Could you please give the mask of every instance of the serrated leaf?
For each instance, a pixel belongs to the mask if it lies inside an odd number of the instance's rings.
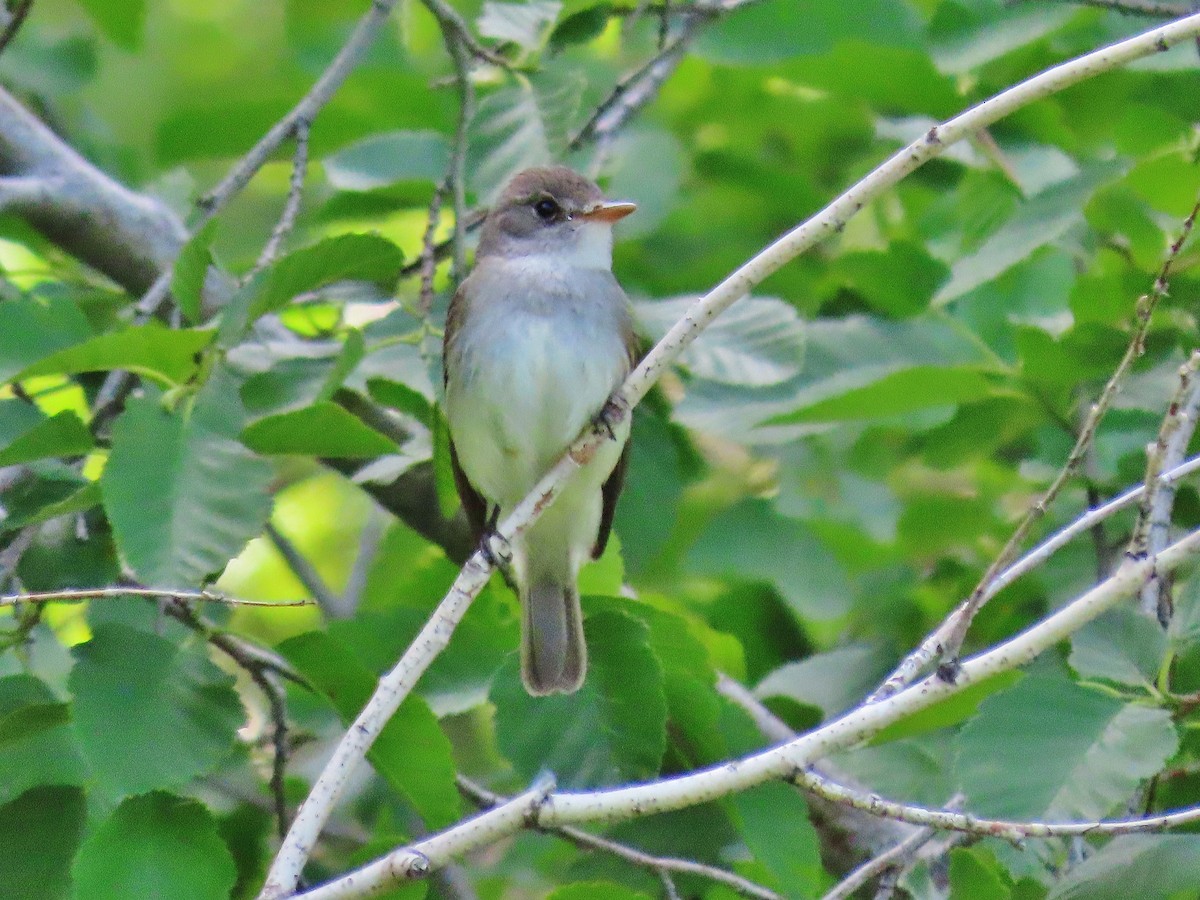
[[[367,458],[395,452],[398,448],[391,440],[368,426],[355,416],[337,404],[327,400],[302,409],[263,418],[247,426],[242,432],[241,439],[246,446],[260,454],[294,454],[336,458]]]
[[[1179,742],[1169,711],[1132,704],[1079,686],[1060,676],[1030,675],[1010,690],[987,699],[957,737],[956,771],[969,808],[979,814],[1004,818],[1048,818],[1052,820],[1092,820],[1102,818],[1128,799],[1141,780],[1159,772]]]
[[[79,785],[84,783],[86,769],[72,734],[63,718],[66,708],[43,682],[29,675],[12,675],[0,679],[0,765],[0,803],[10,802],[28,789],[42,785]]]
[[[1100,678],[1124,684],[1146,687],[1155,686],[1159,669],[1167,649],[1166,634],[1156,622],[1132,608],[1118,607],[1090,622],[1072,636],[1069,664],[1081,676],[1087,678]]]
[[[1132,896],[1144,900],[1173,900],[1194,895],[1196,885],[1200,883],[1200,834],[1148,834],[1117,837],[1071,869],[1050,892],[1050,900],[1129,900]]]
[[[460,814],[460,804],[455,782],[455,766],[450,744],[426,702],[416,694],[408,696],[383,728],[366,756],[378,772],[397,791],[409,800],[431,830],[442,828],[457,820]],[[344,723],[350,724],[365,705],[376,686],[378,680],[347,647],[327,633],[308,632],[285,641],[276,648],[332,704]]]
[[[111,800],[156,789],[180,787],[217,767],[233,750],[237,731],[244,722],[244,711],[233,688],[234,678],[220,671],[206,657],[201,646],[182,649],[164,638],[110,621],[96,627],[91,640],[72,649],[77,661],[68,680],[75,699],[72,731],[93,774],[96,790]]]
[[[158,324],[147,324],[99,335],[74,346],[56,352],[21,371],[14,377],[25,378],[42,375],[64,374],[121,369],[151,378],[165,385],[174,385],[186,381],[197,369],[197,355],[213,341],[213,332],[205,330],[170,329]]]
[[[949,280],[932,299],[933,306],[942,306],[1000,275],[1016,264],[1029,258],[1037,249],[1057,242],[1072,228],[1083,222],[1083,205],[1098,188],[1118,178],[1125,170],[1125,163],[1110,162],[1091,166],[1073,178],[1052,184],[1019,208],[1012,218],[991,235],[976,251],[953,261]]]
[[[533,76],[516,75],[513,84],[490,95],[481,102],[472,129],[472,143],[469,156],[472,187],[476,193],[490,201],[514,174],[531,166],[550,164],[565,151],[569,132],[573,125],[587,83],[582,73],[573,70],[563,75],[542,74]]]
[[[9,383],[21,372],[54,353],[82,342],[92,336],[92,331],[77,304],[64,297],[53,296],[45,299],[25,298],[13,301],[0,301],[0,384]]]
[[[70,896],[70,874],[71,862],[82,838],[86,816],[86,804],[82,790],[76,787],[47,786],[34,789],[0,807],[0,845],[5,849],[0,855],[0,882],[5,900],[59,900]]]
[[[76,897],[170,898],[174,900],[227,900],[237,876],[234,861],[217,830],[216,821],[199,801],[156,792],[126,800],[85,840],[73,867]]]
[[[323,160],[326,176],[332,186],[343,191],[369,191],[406,181],[440,182],[444,177],[449,163],[450,151],[449,141],[444,135],[433,131],[395,131],[371,136],[341,149]]]
[[[619,612],[601,611],[584,620],[589,654],[589,669],[583,688],[571,696],[529,697],[520,682],[518,660],[512,656],[493,681],[491,700],[496,706],[496,740],[501,751],[524,779],[548,769],[556,774],[560,786],[574,788],[650,778],[658,772],[666,744],[666,709],[662,667],[649,646],[647,625]]]
[[[232,377],[218,368],[188,408],[186,403],[169,412],[155,394],[132,399],[113,426],[111,454],[99,483],[119,551],[144,584],[176,588],[198,585],[223,568],[251,539],[262,531],[272,505],[267,489],[272,473],[269,463],[253,455],[237,438],[244,417]]]
[[[793,307],[780,300],[766,297],[745,297],[716,319],[681,355],[680,363],[697,376],[726,384],[760,386],[777,384],[795,376],[801,371],[804,349],[804,327]],[[694,296],[636,304],[635,315],[656,342],[680,319],[695,302]]]
[[[526,51],[538,50],[544,42],[550,27],[556,20],[562,8],[562,3],[551,0],[526,0],[523,4],[489,1],[484,3],[482,14],[477,18],[476,26],[482,36],[514,43]]]
[[[94,447],[94,442],[88,429],[74,412],[64,411],[41,422],[0,449],[0,466],[7,466],[53,456],[71,456],[84,454]]]

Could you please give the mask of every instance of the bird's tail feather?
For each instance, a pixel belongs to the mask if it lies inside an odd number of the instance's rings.
[[[556,693],[573,693],[581,686],[586,670],[586,653],[579,596],[576,587],[548,579],[535,582],[522,598],[523,617],[521,662],[523,682],[530,694],[538,696]]]

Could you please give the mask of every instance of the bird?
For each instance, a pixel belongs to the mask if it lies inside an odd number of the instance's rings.
[[[598,185],[568,167],[530,167],[511,178],[484,219],[473,268],[452,297],[443,340],[444,402],[455,483],[474,538],[486,549],[499,517],[510,513],[591,422],[605,428],[612,439],[602,443],[591,464],[575,478],[525,533],[512,541],[510,575],[522,606],[521,673],[526,690],[533,696],[575,693],[585,680],[587,657],[577,579],[583,563],[604,553],[629,460],[629,416],[604,418],[607,403],[636,363],[639,351],[629,300],[612,273],[613,224],[637,209],[633,202],[606,200]]]

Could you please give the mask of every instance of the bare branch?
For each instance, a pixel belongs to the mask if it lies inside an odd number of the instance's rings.
[[[731,872],[690,860],[655,856],[572,826],[565,826],[546,830],[569,841],[578,847],[612,854],[634,865],[659,873],[691,874],[725,885],[740,894],[765,900],[782,900],[778,894]],[[460,773],[455,780],[461,792],[479,805],[491,807],[507,802],[507,798],[491,792]]]
[[[298,216],[308,163],[308,148],[310,124],[307,119],[296,120],[293,137],[295,144],[292,173],[289,182],[289,190],[280,217],[255,265],[255,271],[263,269],[272,262],[277,255],[283,242],[294,227]]]
[[[1029,509],[1002,549],[993,560],[971,593],[930,637],[889,676],[869,699],[876,700],[910,680],[934,657],[942,661],[944,677],[953,678],[955,660],[975,615],[997,591],[993,586],[1004,569],[1010,565],[1033,527],[1044,515],[1086,457],[1098,427],[1127,372],[1142,354],[1152,315],[1158,303],[1166,294],[1171,267],[1191,231],[1200,202],[1185,221],[1180,237],[1171,245],[1149,293],[1139,298],[1135,306],[1136,322],[1126,350],[1095,402],[1090,408],[1067,460],[1048,488]],[[1154,484],[1154,476],[1150,474],[1148,484]],[[1175,459],[1182,458],[1183,449]]]
[[[36,198],[30,196],[28,184],[21,215],[46,238],[131,291],[139,294],[151,285],[163,267],[173,260],[187,237],[182,221],[163,203],[127,189],[88,162],[22,106],[8,93],[0,88],[0,176],[34,179],[45,193]],[[10,180],[9,191],[18,188]]]
[[[831,890],[824,895],[823,900],[846,900],[854,895],[857,890],[889,871],[906,865],[917,853],[937,835],[936,831],[930,828],[923,828],[913,833],[886,851],[867,861],[851,872]]]
[[[101,599],[116,599],[128,597],[135,597],[193,602],[215,603],[232,606],[257,607],[297,607],[314,605],[313,601],[305,599],[284,601],[259,601],[234,598],[219,592],[208,590],[179,590],[157,589],[130,586],[86,589],[71,589],[0,596],[0,608],[26,603],[53,603],[60,602],[73,603]]]
[[[949,146],[1030,103],[1112,69],[1200,35],[1200,14],[1160,27],[1047,70],[939,125],[886,161],[810,219],[792,229],[700,298],[640,363],[610,400],[611,419],[622,420],[714,317],[792,259],[843,227],[854,214]],[[446,646],[454,629],[490,576],[491,566],[478,550],[469,559],[447,595],[394,668],[381,678],[375,693],[348,730],[298,812],[269,873],[260,897],[265,900],[290,894],[324,824],[372,742],[429,665]],[[608,434],[606,429],[588,428],[497,529],[509,541],[526,531],[581,467],[588,464]],[[669,781],[655,784],[652,791],[634,788],[610,792],[598,808],[615,819],[629,814],[627,803],[634,802],[642,812],[671,808],[680,798]],[[568,795],[554,799],[550,814],[577,818],[551,818],[553,825],[591,819],[598,809],[590,798],[577,804]],[[1134,591],[1147,572],[1146,565],[1128,566],[1103,585]],[[755,782],[741,780],[756,770],[734,767],[729,775],[730,791]],[[855,712],[869,717],[892,706],[880,701]],[[1173,547],[1190,549],[1199,539],[1193,535]],[[1021,664],[1021,656],[1006,656],[1005,667]],[[941,696],[937,687],[928,687],[922,699]],[[1170,547],[1157,559],[1162,568],[1170,553]],[[1054,616],[1041,626],[1053,628]],[[1091,593],[1069,608],[1085,603]]]

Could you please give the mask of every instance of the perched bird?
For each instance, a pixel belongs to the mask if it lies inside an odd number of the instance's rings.
[[[566,167],[522,170],[506,186],[484,222],[473,271],[462,283],[450,305],[444,339],[445,409],[449,425],[454,478],[468,519],[478,538],[521,501],[589,423],[596,420],[636,360],[637,347],[628,300],[611,272],[612,224],[635,210],[634,203],[606,201],[597,185]],[[575,479],[524,535],[512,542],[512,573],[523,609],[521,662],[524,685],[532,695],[574,692],[582,684],[587,666],[577,576],[586,559],[600,557],[608,539],[627,463],[628,417],[599,449],[592,465]]]

